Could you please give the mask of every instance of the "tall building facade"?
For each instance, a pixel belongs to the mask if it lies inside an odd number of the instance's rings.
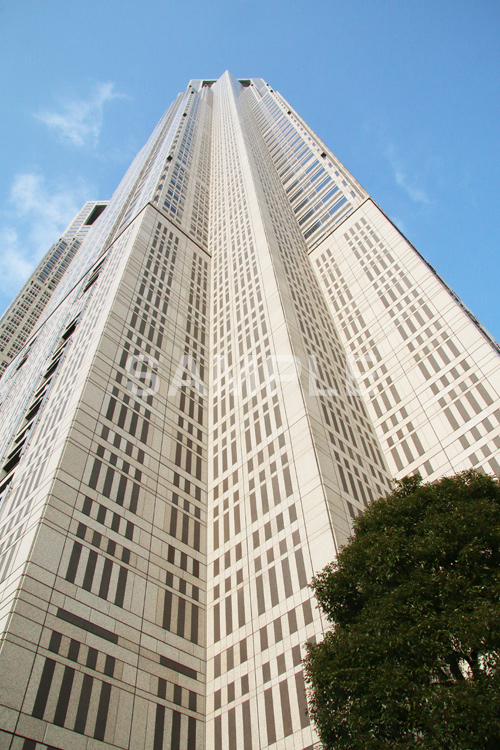
[[[0,380],[0,628],[0,747],[12,750],[80,750],[150,748],[154,750],[311,750],[318,741],[308,720],[301,662],[303,643],[321,636],[325,626],[307,584],[348,539],[351,521],[370,501],[390,491],[392,479],[419,470],[427,480],[470,467],[498,473],[500,440],[500,358],[496,343],[285,100],[261,79],[236,80],[227,72],[218,80],[193,80],[168,109],[61,279],[35,332]]]
[[[11,361],[21,350],[31,335],[52,296],[54,291],[91,227],[101,214],[108,202],[88,201],[73,219],[61,237],[48,251],[0,320],[0,377],[4,372]]]

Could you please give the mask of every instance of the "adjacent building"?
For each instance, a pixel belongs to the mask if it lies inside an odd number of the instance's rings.
[[[108,202],[88,201],[74,218],[61,237],[50,249],[41,261],[0,320],[0,377],[15,356],[19,353],[30,336],[53,294],[55,289],[68,267],[90,228],[103,211]]]
[[[301,662],[304,642],[321,636],[325,626],[307,584],[348,539],[353,518],[372,500],[390,491],[392,479],[418,470],[427,480],[472,467],[498,473],[500,440],[500,365],[498,345],[287,102],[262,79],[237,80],[227,73],[217,80],[193,80],[167,110],[58,284],[36,329],[0,380],[0,629],[0,746],[14,750],[81,750],[150,748],[154,750],[311,750],[318,741],[308,720]]]

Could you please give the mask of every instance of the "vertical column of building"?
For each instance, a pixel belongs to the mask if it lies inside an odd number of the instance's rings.
[[[288,317],[294,353],[301,365],[301,380],[316,450],[328,497],[330,482],[332,490],[332,510],[341,543],[345,541],[341,521],[342,513],[347,508],[351,519],[373,499],[385,493],[389,487],[385,463],[379,444],[352,374],[342,340],[333,323],[324,297],[311,266],[303,236],[304,230],[288,194],[283,189],[278,169],[288,172],[290,163],[300,173],[317,158],[313,144],[297,134],[298,122],[294,126],[294,136],[290,136],[290,117],[273,118],[271,127],[262,116],[262,99],[253,86],[245,92],[241,107],[245,110],[249,141],[255,165],[254,171],[259,177],[268,225],[268,234],[274,237],[273,265],[283,279],[279,292]],[[269,149],[270,142],[281,144],[283,140],[292,143],[285,161],[280,157],[276,163],[278,148]],[[340,212],[353,210],[344,196]],[[340,503],[335,496],[343,498]]]
[[[204,748],[205,653],[204,648],[205,545],[206,350],[209,262],[206,252],[152,204],[165,166],[175,163],[184,134],[182,112],[170,142],[171,160],[164,159],[147,203],[131,216],[98,264],[93,266],[76,291],[88,299],[77,319],[59,333],[63,354],[39,369],[57,384],[46,395],[0,516],[0,527],[5,531],[26,515],[33,533],[25,536],[25,546],[35,539],[22,580],[11,574],[6,581],[16,600],[7,624],[0,655],[2,673],[16,667],[16,690],[2,685],[0,700],[13,748],[36,747],[37,741],[66,750],[75,747],[76,735],[101,741],[108,747]],[[36,467],[42,450],[43,476],[34,490],[27,474]]]
[[[349,507],[369,499],[388,483],[382,458],[374,452],[378,447],[360,403],[322,394],[324,370],[314,376],[315,395],[308,396],[308,340],[321,356],[314,362],[322,368],[331,356],[327,378],[333,370],[338,381],[344,379],[345,363],[313,271],[303,271],[308,263],[301,233],[288,233],[285,227],[292,219],[280,182],[267,183],[269,168],[264,145],[253,125],[251,109],[240,104],[245,89],[227,74],[213,88],[216,104],[214,121],[211,222],[210,229],[213,264],[213,367],[210,469],[208,574],[214,585],[208,620],[209,695],[213,689],[213,703],[209,705],[208,747],[249,748],[308,746],[315,740],[307,719],[301,663],[301,644],[322,629],[307,588],[311,575],[335,555],[335,535],[342,542],[349,532]],[[326,438],[325,419],[337,420],[332,429],[345,430],[360,484],[342,486],[336,460]],[[360,431],[362,439],[353,435],[353,427]],[[323,401],[329,411],[323,416]]]
[[[50,604],[54,596],[62,606],[60,563],[63,548],[74,509],[69,495],[80,483],[65,481],[60,464],[93,356],[96,350],[111,300],[106,294],[116,290],[114,275],[123,263],[127,237],[109,258],[104,278],[84,279],[76,290],[66,298],[40,330],[20,369],[6,376],[7,397],[3,404],[4,417],[11,422],[11,437],[7,439],[7,459],[2,466],[2,505],[0,511],[2,627],[1,663],[3,675],[15,671],[15,691],[11,682],[2,681],[0,699],[4,718],[2,729],[10,735],[15,747],[22,746],[16,737],[44,738],[46,727],[43,718],[55,663],[50,654],[56,646],[45,627],[60,607]],[[61,695],[71,689],[68,680],[75,670],[62,668],[66,679],[61,689]],[[64,726],[66,715],[62,716],[60,708],[54,723]],[[17,465],[12,466],[12,449],[18,446]],[[81,460],[70,469],[75,476],[82,464]],[[41,644],[46,657],[35,658]],[[93,666],[94,671],[103,673],[104,663],[100,662],[99,667]],[[17,399],[9,400],[9,390],[17,392]],[[62,632],[55,625],[56,640]],[[12,416],[17,422],[12,433]],[[101,683],[96,682],[95,698]],[[34,689],[36,694],[34,699],[29,695]],[[72,661],[77,663],[74,648]],[[93,619],[88,610],[86,620]],[[31,699],[33,706],[25,705]]]
[[[335,325],[346,348],[353,381],[357,382],[394,477],[418,471],[428,479],[472,467],[499,474],[500,426],[497,406],[500,389],[500,363],[498,345],[367,195],[352,176],[280,95],[261,82],[258,88],[258,118],[275,165],[309,249],[310,258],[328,300]]]
[[[264,748],[296,731],[305,733],[304,747],[313,741],[305,714],[305,697],[300,678],[300,640],[313,621],[312,607],[304,588],[307,583],[303,548],[299,544],[301,517],[293,497],[289,448],[284,434],[282,401],[275,378],[268,378],[267,361],[274,353],[276,330],[284,325],[281,310],[268,308],[277,287],[266,271],[268,250],[258,215],[259,211],[246,159],[231,80],[227,74],[214,87],[216,105],[214,115],[212,189],[210,233],[213,262],[213,369],[211,429],[212,441],[209,463],[210,492],[209,577],[213,584],[208,623],[208,748]],[[279,652],[281,668],[281,693],[271,686],[271,669]],[[284,671],[296,671],[298,682],[287,680]],[[296,664],[284,664],[287,657]]]

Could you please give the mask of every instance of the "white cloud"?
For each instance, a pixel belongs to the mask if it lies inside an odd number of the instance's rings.
[[[78,147],[88,146],[93,147],[97,146],[103,123],[104,105],[108,102],[124,96],[114,91],[115,84],[111,82],[95,83],[89,98],[72,100],[64,103],[59,111],[53,111],[43,110],[35,116],[64,140]]]
[[[0,307],[5,306],[14,296],[37,264],[53,243],[57,241],[79,209],[92,193],[91,189],[81,185],[74,186],[54,185],[48,184],[42,175],[34,173],[19,174],[14,178],[9,197],[10,209],[4,211],[0,226]]]
[[[0,230],[0,238],[1,248],[0,259],[0,291],[5,294],[21,286],[29,275],[32,269],[32,264],[20,251],[20,242],[18,234],[14,228],[10,227],[2,227]]]
[[[425,190],[416,186],[412,180],[408,178],[402,161],[397,154],[394,146],[389,145],[386,150],[386,154],[392,168],[395,181],[406,193],[413,202],[420,203],[429,203],[430,200]]]

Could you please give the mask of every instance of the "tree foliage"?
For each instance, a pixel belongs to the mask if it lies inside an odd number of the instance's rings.
[[[323,612],[332,627],[319,644],[309,645],[305,663],[311,716],[317,727],[325,750],[376,750],[384,748],[435,750],[497,750],[500,746],[500,493],[499,481],[471,470],[432,484],[422,484],[420,477],[409,477],[399,482],[392,494],[373,503],[355,522],[351,541],[311,584]]]

